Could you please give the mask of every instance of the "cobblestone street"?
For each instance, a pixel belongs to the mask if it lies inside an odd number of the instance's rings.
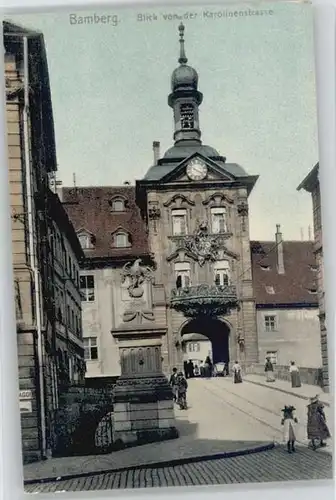
[[[180,432],[180,438],[162,443],[157,443],[129,449],[103,456],[55,459],[25,467],[25,479],[53,478],[59,479],[41,484],[26,484],[27,492],[70,491],[83,490],[212,484],[296,480],[325,479],[332,477],[331,444],[325,449],[314,452],[308,448],[306,436],[306,400],[266,387],[246,382],[234,385],[230,378],[206,379],[195,379],[190,381],[188,395],[189,409],[185,411],[175,410]],[[298,436],[297,453],[289,455],[282,444],[281,410],[285,404],[294,404],[299,422],[297,432]],[[271,443],[278,443],[275,449],[248,455],[209,459],[211,455],[222,453],[232,453]],[[81,474],[81,477],[67,479],[63,476]],[[326,408],[327,419],[331,421],[330,409]],[[198,462],[192,460],[199,456]]]
[[[276,449],[251,455],[207,461],[170,467],[133,469],[126,471],[93,475],[81,478],[38,485],[26,485],[26,491],[30,493],[43,492],[75,491],[91,490],[178,486],[189,486],[236,483],[268,482],[301,480],[332,479],[332,462],[330,454],[315,453],[305,448],[299,448],[296,454],[288,455],[284,449],[280,447]]]

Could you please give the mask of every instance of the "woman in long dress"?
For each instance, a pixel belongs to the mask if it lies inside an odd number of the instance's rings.
[[[265,368],[266,378],[266,382],[273,382],[275,381],[274,372],[274,368],[272,362],[271,362],[269,357],[267,358],[266,359]]]
[[[316,441],[319,441],[321,447],[326,446],[325,440],[331,437],[329,429],[326,422],[326,417],[324,411],[324,406],[319,400],[319,396],[314,396],[316,397],[310,399],[310,403],[307,408],[308,409],[307,428],[307,436],[311,443],[313,449],[316,450]]]
[[[283,437],[284,441],[287,445],[287,449],[288,453],[295,452],[296,430],[296,425],[298,422],[297,418],[294,417],[294,413],[295,409],[293,406],[286,406],[282,409],[283,417],[281,423],[284,427],[283,428]]]
[[[291,376],[291,380],[292,388],[297,388],[301,387],[301,382],[299,370],[294,361],[292,361],[289,370]]]
[[[236,360],[232,368],[233,372],[233,380],[235,384],[238,383],[242,383],[242,380],[241,367],[238,362]]]

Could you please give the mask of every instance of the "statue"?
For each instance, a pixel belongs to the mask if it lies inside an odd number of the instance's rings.
[[[153,281],[153,275],[151,267],[141,265],[141,259],[136,259],[134,263],[129,262],[124,265],[122,272],[122,284],[127,280],[129,281],[128,290],[130,296],[134,298],[139,298],[143,296],[144,291],[141,285],[146,281]]]

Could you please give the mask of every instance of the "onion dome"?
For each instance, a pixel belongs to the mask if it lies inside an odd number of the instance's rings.
[[[184,40],[184,32],[185,28],[182,22],[179,27],[180,43],[180,56],[178,61],[181,65],[173,71],[171,79],[171,87],[173,92],[179,89],[197,89],[198,83],[198,74],[196,70],[190,66],[187,65],[188,60],[185,53]]]

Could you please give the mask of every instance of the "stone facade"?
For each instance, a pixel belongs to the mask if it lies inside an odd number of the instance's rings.
[[[266,357],[272,357],[277,365],[282,365],[289,366],[290,361],[295,361],[298,367],[320,368],[322,362],[320,349],[318,308],[295,308],[291,309],[289,307],[281,309],[257,309],[257,318],[259,353],[259,362],[266,361]]]
[[[318,296],[319,306],[320,336],[320,342],[322,358],[323,372],[323,380],[325,391],[329,390],[328,348],[325,305],[324,278],[323,248],[322,237],[321,199],[320,185],[319,180],[319,164],[316,164],[315,166],[299,186],[297,190],[304,189],[311,194],[312,198],[314,229],[314,250],[317,267],[317,275],[316,280]]]
[[[78,260],[83,254],[73,228],[61,203],[49,188],[49,175],[56,170],[56,158],[50,94],[43,36],[4,22],[6,97],[10,191],[10,200],[12,216],[12,240],[16,301],[21,416],[23,457],[25,462],[42,459],[52,452],[55,432],[54,416],[58,406],[59,387],[61,382],[61,372],[67,372],[69,367],[61,365],[58,355],[60,339],[57,332],[55,299],[57,283],[55,275],[55,260],[57,256],[55,243],[57,236],[62,246],[61,254],[67,259],[70,255],[78,275]],[[80,321],[81,309],[78,287],[67,282],[64,298],[74,311],[73,303],[76,303],[76,316],[79,321],[79,327],[74,334],[76,338],[74,344],[77,358],[83,359]],[[67,349],[72,342],[68,331],[63,341]],[[59,279],[64,286],[66,280],[62,266]],[[83,364],[81,366],[81,381],[84,376]],[[42,81],[46,82],[42,89],[38,83]]]

